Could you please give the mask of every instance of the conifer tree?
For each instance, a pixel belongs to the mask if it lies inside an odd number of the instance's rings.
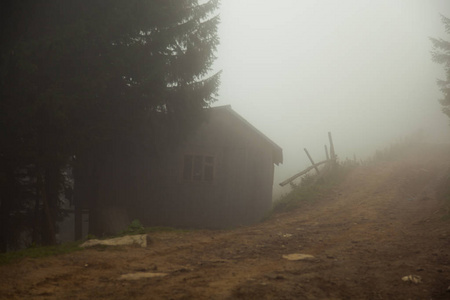
[[[433,45],[432,58],[435,62],[443,65],[446,73],[446,80],[438,80],[438,84],[444,96],[440,101],[442,108],[443,113],[447,115],[450,119],[450,42],[442,39],[431,38]],[[444,24],[446,32],[450,35],[450,19],[442,16],[442,21]]]
[[[219,74],[209,74],[218,42],[217,29],[219,18],[215,13],[219,0],[204,1],[192,0],[163,1],[159,0],[96,0],[82,1],[60,0],[8,0],[1,3],[0,37],[3,41],[0,47],[0,152],[1,171],[0,182],[0,216],[10,216],[15,203],[21,201],[10,188],[13,181],[19,187],[18,169],[30,168],[30,182],[34,183],[34,200],[29,204],[36,208],[41,243],[54,244],[55,223],[59,212],[58,205],[64,179],[62,171],[68,163],[73,164],[75,177],[81,178],[88,172],[101,168],[102,158],[117,145],[149,148],[149,153],[156,153],[181,139],[201,122],[203,110],[214,100],[219,83]],[[0,240],[9,222],[1,220]],[[79,181],[75,188],[85,183]]]

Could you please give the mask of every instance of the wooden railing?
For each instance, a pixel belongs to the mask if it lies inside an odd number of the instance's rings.
[[[315,169],[318,175],[321,175],[318,166],[325,164],[330,164],[331,168],[336,165],[337,161],[337,156],[335,153],[331,132],[328,132],[329,141],[330,145],[330,154],[328,154],[328,150],[326,144],[325,146],[326,158],[328,159],[319,162],[315,164],[311,156],[306,148],[304,148],[304,150],[310,161],[312,165],[309,167],[294,175],[280,183],[279,184],[280,186],[284,186],[290,183],[294,180],[301,176],[306,174],[313,169]]]

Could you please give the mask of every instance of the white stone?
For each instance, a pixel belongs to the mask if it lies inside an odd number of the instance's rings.
[[[283,255],[282,257],[285,259],[293,261],[304,260],[311,260],[315,258],[314,256],[307,254],[294,253],[294,254]]]
[[[137,272],[139,273],[134,273],[124,274],[120,276],[119,280],[137,280],[145,278],[153,278],[164,277],[168,275],[167,273],[161,273],[143,272]]]
[[[142,247],[147,247],[148,241],[147,243],[148,238],[146,233],[142,235],[131,235],[109,239],[104,240],[92,239],[87,241],[81,245],[79,246],[84,248],[99,245],[115,246],[128,245],[136,244],[141,246]]]
[[[410,275],[402,277],[402,280],[406,282],[412,282],[416,284],[421,283],[422,279],[420,276],[414,275]]]

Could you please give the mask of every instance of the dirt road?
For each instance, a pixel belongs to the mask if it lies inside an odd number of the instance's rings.
[[[102,249],[90,249],[65,255],[42,259],[26,259],[18,263],[0,267],[0,299],[450,299],[450,225],[450,221],[442,218],[447,208],[435,196],[434,190],[438,179],[446,167],[431,155],[411,158],[400,162],[389,162],[356,168],[342,184],[314,203],[306,205],[297,210],[277,215],[270,220],[254,226],[227,231],[163,232],[151,235],[153,243],[148,248],[122,247]],[[158,277],[123,281],[122,274],[154,272]],[[291,261],[282,256],[296,253],[313,255],[307,260]],[[401,279],[408,275],[420,276],[421,283],[406,282]]]

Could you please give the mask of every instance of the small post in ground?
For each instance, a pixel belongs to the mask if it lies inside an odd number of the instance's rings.
[[[337,157],[335,153],[333,141],[332,137],[331,132],[328,132],[328,134],[330,145],[330,153],[331,165],[332,169],[335,169],[337,165]]]
[[[333,142],[331,132],[328,132],[328,134],[330,145],[330,155],[332,160],[333,160],[337,159],[335,158],[335,154]]]

